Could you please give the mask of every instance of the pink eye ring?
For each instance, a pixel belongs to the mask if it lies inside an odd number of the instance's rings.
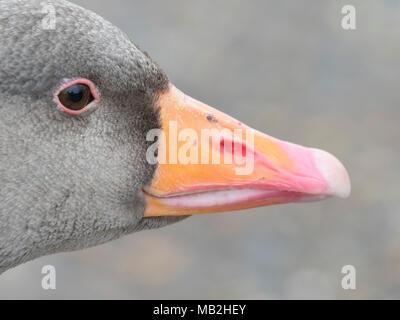
[[[89,109],[95,104],[99,101],[99,96],[96,90],[94,84],[90,80],[81,78],[71,81],[64,85],[56,92],[55,96],[55,100],[58,106],[65,112],[69,114],[76,115],[82,114]]]

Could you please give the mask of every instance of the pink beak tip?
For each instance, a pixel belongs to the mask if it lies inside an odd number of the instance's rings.
[[[313,154],[316,165],[321,174],[324,178],[328,184],[328,188],[325,193],[326,195],[339,197],[342,198],[348,198],[351,192],[351,184],[348,172],[340,161],[335,157],[331,154],[325,151],[318,149],[313,149]]]

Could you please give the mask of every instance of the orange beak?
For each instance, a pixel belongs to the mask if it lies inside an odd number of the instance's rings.
[[[282,203],[314,201],[333,196],[348,197],[351,189],[348,173],[342,164],[332,155],[322,150],[303,147],[276,139],[250,128],[240,122],[217,110],[187,96],[170,84],[170,89],[159,97],[160,114],[162,123],[162,131],[146,137],[157,142],[148,151],[148,157],[154,156],[158,164],[152,183],[143,189],[147,204],[144,216],[189,215],[203,213],[238,210],[248,208]]]

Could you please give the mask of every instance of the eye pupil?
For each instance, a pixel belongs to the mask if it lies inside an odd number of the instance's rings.
[[[87,106],[91,102],[95,99],[94,98],[89,87],[85,84],[78,83],[66,88],[59,93],[58,97],[62,105],[66,108],[70,110],[76,111],[81,110]]]
[[[68,90],[69,98],[72,102],[76,103],[82,100],[84,90],[83,85],[77,84],[79,85],[74,85],[67,89],[65,90]]]

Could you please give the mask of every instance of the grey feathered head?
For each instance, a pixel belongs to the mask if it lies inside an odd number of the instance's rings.
[[[81,248],[101,243],[142,228],[159,227],[178,218],[155,218],[143,220],[144,201],[139,192],[143,186],[151,181],[155,168],[145,160],[145,152],[150,143],[145,138],[149,129],[161,127],[156,104],[156,94],[167,89],[168,79],[162,70],[118,29],[94,13],[65,1],[50,1],[55,10],[56,26],[54,30],[43,28],[43,5],[41,1],[1,0],[0,5],[0,173],[1,180],[0,197],[0,270],[47,253]],[[60,111],[54,100],[54,94],[62,85],[80,78],[91,79],[99,96],[99,101],[92,111],[78,117]]]

